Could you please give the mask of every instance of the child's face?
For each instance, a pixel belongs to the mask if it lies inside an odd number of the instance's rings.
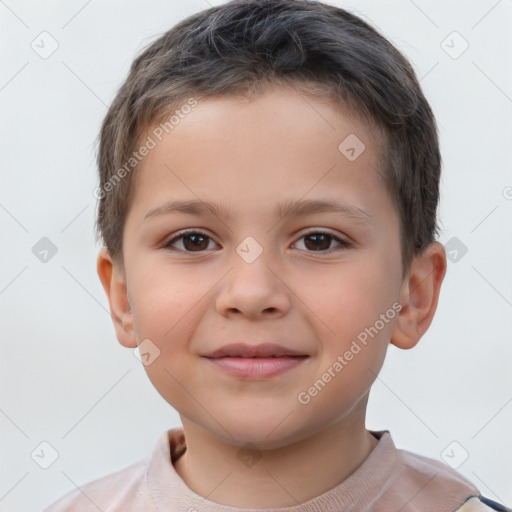
[[[381,367],[393,329],[396,303],[402,291],[399,219],[378,173],[377,145],[361,125],[342,119],[329,105],[286,89],[275,89],[250,101],[239,98],[202,100],[143,160],[137,177],[134,200],[126,221],[123,251],[134,334],[121,342],[130,347],[149,338],[161,352],[145,371],[162,396],[184,417],[230,443],[254,442],[261,448],[277,447],[304,439],[341,420],[354,425],[363,425],[366,400],[369,389]],[[232,375],[202,356],[231,343],[275,343],[309,356],[295,367],[272,377],[253,379]],[[366,211],[367,220],[334,211],[320,211],[297,215],[292,212],[276,217],[275,210],[283,201],[331,200]],[[231,216],[172,212],[145,217],[148,212],[170,201],[206,201],[224,206]],[[366,146],[355,160],[361,146],[341,152],[337,147],[352,133]],[[173,243],[174,250],[164,247],[184,228],[208,238],[180,238]],[[309,391],[330,370],[331,378],[323,380],[319,391]],[[351,243],[348,248],[322,233]]]

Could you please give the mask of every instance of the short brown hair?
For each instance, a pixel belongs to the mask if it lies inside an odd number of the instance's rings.
[[[311,0],[234,0],[190,16],[176,25],[148,46],[133,62],[128,77],[120,88],[104,119],[99,137],[98,163],[100,183],[96,230],[97,241],[101,238],[113,259],[123,267],[123,230],[134,188],[132,184],[138,161],[134,156],[144,130],[160,122],[193,96],[203,98],[224,95],[238,95],[261,90],[266,86],[290,85],[305,92],[318,93],[356,115],[369,127],[374,126],[383,137],[382,165],[384,180],[400,220],[402,266],[404,275],[414,256],[434,240],[438,232],[436,216],[438,203],[441,160],[435,119],[414,72],[406,58],[386,39],[365,21],[343,9]]]

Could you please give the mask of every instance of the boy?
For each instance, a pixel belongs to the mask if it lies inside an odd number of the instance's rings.
[[[445,512],[509,510],[482,496],[474,485],[445,464],[396,448],[388,431],[366,431],[365,416],[369,391],[384,361],[389,342],[403,349],[413,348],[432,322],[446,268],[445,248],[435,240],[440,160],[435,120],[409,63],[388,41],[360,19],[339,8],[308,0],[251,0],[230,2],[187,18],[157,40],[137,58],[102,124],[98,162],[100,177],[97,229],[105,244],[98,257],[98,273],[109,301],[117,337],[122,346],[139,350],[147,375],[163,398],[178,411],[184,427],[164,431],[151,457],[68,493],[45,511],[235,511],[239,510]]]

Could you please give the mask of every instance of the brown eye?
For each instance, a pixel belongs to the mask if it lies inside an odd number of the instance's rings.
[[[330,248],[332,237],[328,235],[322,234],[315,234],[311,235],[304,236],[305,240],[309,240],[313,243],[310,245],[307,243],[305,244],[308,249],[316,250],[317,249],[323,249],[325,250]]]
[[[182,233],[170,240],[164,247],[174,250],[180,250],[184,252],[201,252],[207,249],[211,238],[205,234],[200,232],[182,232]],[[185,249],[172,247],[176,242],[182,240],[182,246]]]
[[[304,244],[308,252],[329,252],[332,250],[337,250],[337,249],[350,247],[351,244],[343,240],[328,233],[320,232],[312,232],[305,235],[301,238],[306,241]],[[333,240],[338,242],[338,247],[331,249],[330,247]]]

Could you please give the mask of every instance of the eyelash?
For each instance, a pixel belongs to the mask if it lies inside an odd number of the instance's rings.
[[[199,235],[212,240],[207,234],[193,229],[180,232],[170,240],[164,244],[164,248],[173,251],[189,253],[199,253],[206,252],[206,250],[198,251],[189,251],[176,248],[172,246],[175,242],[189,235]],[[299,240],[305,237],[313,235],[326,235],[341,244],[339,247],[333,249],[314,251],[305,251],[312,253],[329,253],[338,250],[346,249],[350,248],[353,244],[343,239],[337,237],[327,232],[321,231],[311,231],[301,236]]]

